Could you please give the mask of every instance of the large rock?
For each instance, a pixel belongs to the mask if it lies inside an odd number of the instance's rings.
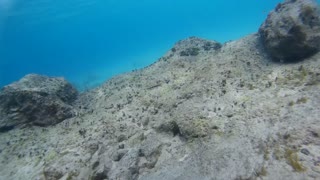
[[[274,60],[282,62],[292,62],[299,61],[305,58],[314,54],[320,50],[320,21],[319,10],[317,4],[314,0],[287,0],[283,3],[280,3],[268,16],[267,20],[263,23],[259,30],[260,35],[263,43],[267,51],[271,56]]]
[[[71,104],[76,98],[78,94],[77,90],[72,85],[62,78],[54,78],[33,74],[27,75],[17,82],[16,82],[4,87],[0,92],[0,131],[6,131],[16,127],[14,126],[30,125],[46,126],[58,123],[65,119],[73,116],[73,109]]]

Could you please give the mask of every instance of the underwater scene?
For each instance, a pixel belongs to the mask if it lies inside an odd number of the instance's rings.
[[[206,0],[195,1],[189,0],[161,0],[143,1],[85,0],[0,0],[0,57],[1,61],[0,68],[0,83],[1,87],[19,79],[26,74],[33,73],[44,74],[52,76],[64,76],[80,90],[84,90],[95,87],[110,78],[118,74],[142,68],[154,62],[164,54],[177,41],[192,36],[196,36],[218,41],[222,43],[239,38],[250,33],[254,33],[273,8],[280,0],[270,0],[263,2],[255,0],[238,1]]]
[[[224,1],[220,0],[148,0],[131,1],[99,0],[0,0],[0,180],[243,180],[311,180],[320,179],[320,11],[319,0],[247,0],[243,1],[235,0]]]

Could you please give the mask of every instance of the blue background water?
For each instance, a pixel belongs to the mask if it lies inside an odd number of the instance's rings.
[[[53,76],[63,76],[73,83],[80,89],[96,85],[117,74],[146,66],[155,61],[171,48],[176,41],[192,36],[197,36],[221,42],[237,39],[248,34],[256,32],[270,10],[272,10],[280,0],[241,0],[139,0],[135,1],[129,0],[17,0],[0,0],[0,87],[18,79],[29,73],[38,73]]]

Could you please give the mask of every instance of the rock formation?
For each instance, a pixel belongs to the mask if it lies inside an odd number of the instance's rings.
[[[296,180],[305,179],[320,179],[320,93],[320,52],[294,63],[282,64],[273,62],[264,45],[259,34],[253,34],[239,40],[223,44],[194,37],[179,42],[155,63],[143,69],[112,78],[99,87],[79,95],[77,99],[72,103],[76,116],[68,118],[57,124],[45,127],[33,126],[21,129],[16,128],[0,135],[0,179],[69,180],[73,179],[110,180],[172,180],[181,179],[196,180],[265,179],[269,180],[280,179]],[[75,99],[73,95],[69,97],[54,95],[60,99]],[[285,3],[302,3],[298,0]],[[44,87],[42,84],[33,87]]]
[[[264,45],[266,49],[271,56],[274,60],[284,62],[291,62],[303,60],[305,58],[314,54],[320,50],[320,14],[319,9],[317,3],[313,0],[287,0],[283,3],[278,4],[274,11],[270,13],[267,19],[260,28],[259,33],[262,39]]]
[[[16,126],[36,125],[41,126],[46,126],[56,124],[65,119],[72,117],[74,113],[71,104],[77,97],[77,90],[71,86],[72,85],[61,78],[53,78],[32,74],[31,74],[24,77],[19,81],[4,87],[0,92],[0,131],[6,131],[12,129]]]

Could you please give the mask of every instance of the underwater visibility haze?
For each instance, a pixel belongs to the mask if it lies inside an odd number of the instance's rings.
[[[34,179],[41,180],[75,180],[82,179],[99,180],[103,179],[118,180],[208,180],[258,179],[271,180],[285,179],[296,180],[320,180],[320,6],[313,0],[284,0],[280,3],[275,0],[197,0],[140,0],[136,1],[114,0],[0,0],[0,180]]]
[[[17,80],[26,74],[35,73],[53,76],[63,76],[70,81],[79,89],[83,90],[97,85],[117,74],[144,67],[154,62],[173,46],[176,41],[192,36],[196,36],[221,42],[237,39],[248,34],[256,32],[269,12],[273,9],[280,0],[247,0],[243,1],[235,0],[197,0],[144,0],[134,1],[122,0],[118,1],[112,0],[30,0],[26,1],[20,0],[0,0],[0,87]]]

